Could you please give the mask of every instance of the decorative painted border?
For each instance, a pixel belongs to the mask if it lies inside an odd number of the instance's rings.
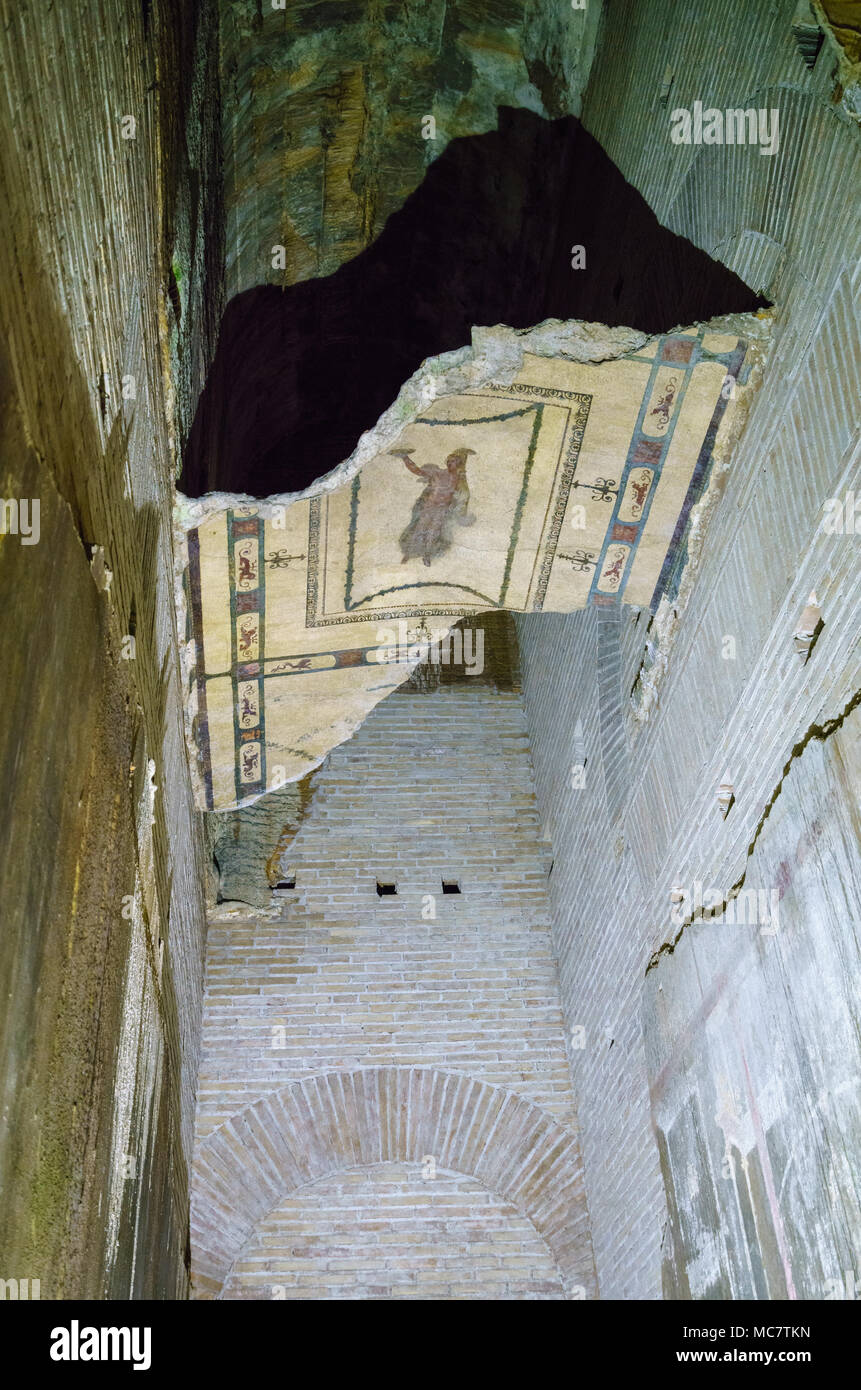
[[[677,595],[682,571],[687,559],[687,540],[691,509],[701,500],[710,476],[715,438],[727,407],[729,394],[721,391],[705,436],[689,486],[650,604],[650,612],[655,613],[664,593],[673,598]],[[747,341],[739,340],[736,348],[726,354],[703,354],[706,360],[719,361],[724,365],[727,377],[737,381],[749,347]]]
[[[233,706],[234,758],[234,777],[237,800],[256,795],[266,789],[266,753],[264,704],[265,608],[264,519],[257,514],[244,512],[240,515],[230,509],[227,514],[228,566],[231,630],[231,679]],[[244,591],[238,590],[236,576],[237,542],[252,538],[256,543],[255,587]],[[250,617],[256,619],[257,653],[253,661],[241,662],[237,642],[238,620]],[[256,721],[254,725],[242,727],[239,684],[256,686]],[[247,774],[255,767],[257,775],[252,777]]]
[[[700,328],[696,337],[670,335],[660,338],[643,394],[624,466],[621,475],[611,518],[593,574],[587,603],[598,606],[617,606],[621,604],[627,580],[650,513],[693,369],[700,359],[704,329]],[[675,394],[666,433],[659,439],[644,431],[648,408],[654,397],[659,372],[669,367],[682,375],[681,387]],[[632,471],[645,466],[654,474],[639,519],[622,522],[620,515]],[[620,565],[617,582],[613,588],[607,581],[614,567]],[[608,564],[611,547],[614,555],[612,562]]]
[[[188,566],[186,578],[188,600],[187,612],[195,647],[195,677],[197,693],[197,711],[192,732],[197,750],[197,760],[203,783],[206,806],[208,810],[214,809],[211,756],[206,686],[207,679],[204,660],[199,530],[195,528],[187,532]]]
[[[570,427],[570,434],[561,483],[555,502],[532,610],[539,611],[543,608],[558,542],[575,474],[592,400],[592,396],[582,396],[577,412]]]
[[[306,595],[306,628],[428,615],[443,617],[505,606],[518,536],[546,406],[559,406],[568,412],[551,488],[552,511],[539,547],[528,592],[535,585],[530,610],[543,609],[560,535],[575,476],[592,402],[592,395],[520,383],[507,386],[489,386],[474,395],[513,400],[528,397],[528,403],[505,414],[459,420],[420,418],[415,422],[431,426],[474,425],[534,414],[533,427],[525,461],[498,600],[465,585],[412,581],[398,589],[449,588],[474,596],[456,603],[394,605],[384,610],[359,611],[351,598],[361,474],[352,482],[344,614],[317,616],[323,496],[310,499]],[[265,533],[263,517],[249,508],[227,512],[228,577],[230,605],[235,788],[238,803],[266,790],[264,679],[368,665],[378,647],[358,647],[269,658],[265,657]],[[650,371],[615,497],[615,502],[593,573],[588,603],[613,607],[622,603],[628,573],[646,526],[693,369],[702,361],[721,362],[728,377],[738,380],[749,345],[743,339],[724,354],[703,349],[704,328],[696,336],[670,335],[660,339],[654,358],[648,359]],[[187,608],[196,654],[197,709],[194,733],[207,808],[214,806],[206,680],[203,638],[200,537],[197,527],[188,532]],[[710,420],[650,605],[653,613],[662,595],[677,587],[686,556],[690,514],[706,488],[716,436],[730,395],[721,391]],[[666,433],[658,439],[643,430],[660,371],[669,367],[682,375]],[[647,468],[653,476],[639,518],[622,521],[630,477],[637,468]],[[256,543],[255,587],[237,589],[236,546],[247,538]],[[243,662],[237,643],[237,619],[252,613],[257,618],[256,659]],[[256,689],[256,720],[253,726],[242,727],[240,685]],[[613,592],[600,588],[612,546],[615,566],[625,556],[618,584]],[[243,755],[255,749],[254,778],[243,777]],[[359,601],[362,606],[393,590],[382,590]],[[329,656],[331,666],[314,664]]]
[[[617,493],[611,523],[595,567],[588,602],[600,606],[618,606],[623,600],[625,584],[649,516],[691,376],[696,366],[703,362],[717,362],[724,366],[726,375],[736,379],[749,345],[742,339],[727,353],[713,353],[702,346],[707,328],[701,327],[696,336],[670,335],[660,339],[657,352],[651,361],[651,369]],[[704,491],[710,470],[715,437],[726,407],[727,396],[721,391],[709,424],[650,604],[650,610],[654,613],[662,595],[674,580],[677,585],[686,550],[686,538],[691,510]],[[658,440],[643,431],[647,408],[653,399],[658,372],[668,367],[683,374],[682,385],[673,403],[671,421],[665,435]],[[639,467],[646,467],[654,474],[639,519],[622,522],[620,516],[632,472]],[[615,553],[614,565],[624,558],[618,585],[612,592],[601,588],[601,580],[606,578],[605,567],[611,546]]]

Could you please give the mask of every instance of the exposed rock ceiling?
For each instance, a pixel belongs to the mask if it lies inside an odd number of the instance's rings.
[[[329,275],[372,243],[452,139],[495,130],[499,105],[519,107],[547,118],[578,114],[602,9],[599,0],[591,0],[585,9],[533,0],[284,0],[280,10],[266,0],[220,0],[219,11],[224,148],[228,298],[264,282],[281,285]],[[275,242],[286,247],[284,270],[273,268],[269,250]]]

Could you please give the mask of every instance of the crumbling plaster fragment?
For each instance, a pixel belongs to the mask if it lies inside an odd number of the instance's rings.
[[[764,310],[756,315],[731,315],[655,337],[627,328],[552,319],[524,332],[502,325],[474,328],[470,346],[426,360],[344,462],[304,491],[261,498],[218,492],[196,499],[176,496],[176,592],[188,692],[187,729],[200,806],[222,809],[250,804],[273,787],[306,775],[356,730],[372,707],[405,680],[425,654],[407,645],[381,663],[382,625],[432,617],[437,636],[466,614],[494,608],[571,610],[591,602],[639,602],[654,589],[711,418],[720,419],[714,453],[719,476],[725,473],[758,379],[772,316]],[[208,538],[207,620],[187,625],[188,534]],[[459,451],[468,457],[459,501],[448,499],[430,552],[424,530],[437,483]],[[242,536],[251,535],[245,598],[260,609],[257,626],[247,604],[228,616]],[[697,561],[708,516],[720,493],[719,481],[693,510],[687,542],[689,559]],[[221,743],[217,757],[202,745],[199,668],[206,681],[220,680],[219,710],[210,709],[204,737]],[[686,571],[675,602],[658,610],[662,660],[690,584]],[[627,492],[632,468],[642,465],[637,481],[649,497],[647,509]],[[203,660],[194,638],[211,634],[213,614],[221,630]],[[246,723],[225,702],[232,669],[234,707],[244,699]],[[228,740],[235,740],[235,788],[225,759]],[[742,386],[724,364],[743,355]],[[328,602],[343,594],[331,609],[314,607],[324,589]],[[278,558],[283,536],[286,575]],[[247,628],[237,648],[237,622]],[[418,486],[403,466],[425,480]],[[300,684],[280,677],[304,674]]]
[[[774,323],[774,311],[764,311],[756,316],[732,316],[722,321],[729,326],[743,317],[750,346],[748,355],[749,371],[744,382],[733,387],[734,411],[725,413],[714,443],[708,487],[700,501],[692,508],[687,539],[687,554],[677,593],[673,596],[664,595],[660,600],[650,627],[646,652],[629,708],[629,733],[633,736],[649,719],[659,700],[682,619],[700,572],[709,525],[724,493],[733,457],[753,403],[761,386]]]
[[[273,495],[263,500],[268,508],[284,507],[298,500],[336,490],[351,479],[371,460],[394,443],[405,426],[418,418],[435,399],[475,390],[487,384],[510,385],[523,367],[525,355],[594,363],[619,358],[643,346],[650,336],[634,329],[551,319],[533,328],[519,331],[503,325],[473,328],[471,345],[426,360],[401,389],[394,403],[381,417],[375,426],[361,436],[354,451],[341,465],[303,491]],[[214,493],[191,499],[177,492],[175,521],[179,536],[201,523],[212,512],[261,501],[246,494]]]

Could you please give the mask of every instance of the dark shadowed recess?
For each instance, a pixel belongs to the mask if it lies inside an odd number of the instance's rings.
[[[500,108],[498,131],[452,141],[372,246],[330,276],[286,287],[259,286],[234,297],[224,312],[215,360],[200,402],[186,452],[180,488],[191,497],[220,489],[260,496],[304,488],[348,457],[362,432],[372,426],[425,358],[469,344],[472,325],[532,326],[547,318],[588,320],[656,333],[720,314],[755,310],[766,303],[733,274],[685,239],[664,228],[596,142],[573,117],[549,122],[527,111]],[[573,270],[571,247],[585,246],[586,269]]]

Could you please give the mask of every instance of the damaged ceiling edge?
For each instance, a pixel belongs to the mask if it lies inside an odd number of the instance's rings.
[[[355,449],[341,464],[300,492],[271,494],[266,499],[238,493],[213,492],[194,499],[176,490],[175,523],[181,533],[198,526],[210,513],[230,507],[264,502],[271,507],[288,505],[339,488],[397,439],[405,426],[413,421],[435,400],[490,384],[510,385],[523,367],[525,355],[592,363],[617,359],[644,346],[653,335],[625,327],[612,328],[584,321],[549,319],[530,329],[517,330],[505,325],[473,327],[471,344],[427,359],[403,385],[392,405],[382,414],[376,425],[361,435]],[[714,319],[708,326],[729,323],[729,319]],[[747,315],[729,317],[747,320]]]
[[[519,330],[503,325],[473,327],[471,344],[427,359],[402,387],[393,403],[381,416],[375,426],[361,435],[355,449],[342,463],[304,489],[260,497],[245,493],[209,492],[195,499],[175,488],[174,529],[178,541],[214,512],[245,505],[264,504],[274,509],[332,491],[349,481],[371,460],[381,453],[435,400],[488,385],[510,385],[523,368],[525,356],[594,364],[617,360],[661,337],[697,328],[716,333],[744,332],[751,344],[770,338],[775,310],[763,308],[754,314],[740,313],[716,316],[693,325],[674,325],[658,335],[626,327],[611,327],[587,321],[548,319],[532,328]]]
[[[641,363],[653,352],[662,363],[661,345],[678,333],[687,338],[720,335],[736,337],[745,343],[744,382],[733,386],[731,407],[723,411],[711,451],[715,472],[713,481],[691,510],[686,536],[690,561],[697,561],[706,521],[722,488],[722,480],[760,380],[763,362],[774,319],[773,310],[761,310],[755,314],[724,315],[665,335],[649,335],[639,331],[574,321],[550,320],[531,330],[519,331],[503,326],[473,329],[472,345],[426,361],[401,389],[395,402],[372,429],[364,434],[350,457],[343,464],[302,492],[277,494],[261,500],[242,494],[213,493],[194,500],[178,494],[175,508],[176,594],[180,632],[192,632],[187,624],[186,589],[189,533],[219,521],[234,509],[251,509],[259,517],[261,529],[273,515],[304,502],[313,506],[315,499],[334,499],[334,494],[358,487],[358,475],[376,459],[391,453],[390,447],[410,426],[423,427],[420,417],[435,402],[444,402],[446,398],[474,394],[481,388],[525,390],[514,383],[527,357],[546,360],[548,370],[555,366],[597,366],[629,359]],[[351,686],[344,695],[333,700],[334,688],[311,697],[315,719],[328,718],[324,746],[301,750],[302,766],[289,767],[279,780],[243,790],[237,781],[235,800],[224,792],[213,801],[211,764],[201,755],[199,693],[212,673],[199,671],[197,646],[193,634],[180,647],[187,698],[186,736],[199,806],[224,811],[250,805],[285,783],[298,781],[323,763],[331,750],[349,739],[384,696],[402,684],[424,657],[420,652],[411,660],[388,661],[385,682],[368,687]],[[449,631],[464,616],[496,608],[524,612],[526,606],[511,596],[504,602],[465,603],[461,612],[436,613],[439,602],[414,598],[412,606],[438,619],[438,632]],[[691,576],[684,570],[680,591],[669,605],[662,599],[657,628],[670,631],[691,586]],[[470,566],[495,553],[492,546],[470,547],[468,531],[458,543]],[[296,688],[295,704],[291,702],[290,731],[302,733],[300,688]],[[388,616],[365,607],[359,617],[345,620],[369,625]],[[566,611],[581,606],[583,602],[555,602],[550,597],[546,604],[547,611]],[[271,658],[268,672],[262,659],[259,664],[261,728],[264,673],[271,689]],[[396,532],[400,523],[394,517],[403,515],[403,504],[392,509],[391,520]],[[453,583],[452,578],[423,581],[431,588]],[[265,618],[270,631],[272,618],[285,614],[277,605]],[[378,515],[387,515],[389,494],[383,493]],[[323,667],[306,662],[310,674],[319,674]],[[308,620],[303,629],[314,632],[318,623]],[[349,630],[353,642],[369,636]],[[234,667],[234,691],[237,679],[246,679],[245,668],[238,676]],[[612,456],[616,466],[624,468],[622,456]],[[624,389],[617,399],[629,409]],[[394,587],[409,590],[414,586],[402,583]],[[291,744],[303,743],[302,737],[292,737]],[[219,715],[223,735],[226,715]],[[265,746],[260,734],[261,764]],[[452,426],[444,422],[440,437]],[[617,601],[642,602],[620,596]],[[292,605],[298,618],[299,599]],[[305,646],[313,646],[316,639],[306,639]],[[590,483],[576,482],[574,486],[591,487]],[[655,473],[655,492],[661,476]],[[611,412],[617,396],[610,396]],[[278,746],[287,746],[283,736]],[[384,674],[377,667],[374,676]],[[304,560],[305,555],[288,558]]]
[[[701,571],[704,554],[704,544],[710,522],[725,490],[734,455],[761,387],[769,353],[776,312],[773,308],[757,315],[766,331],[751,340],[749,359],[750,370],[746,381],[734,387],[735,410],[725,415],[714,442],[708,484],[702,497],[691,510],[686,541],[686,555],[676,594],[663,594],[654,613],[648,643],[649,662],[641,665],[637,681],[637,698],[630,701],[627,713],[629,734],[632,738],[649,720],[657,706],[683,617]]]
[[[178,623],[181,676],[187,696],[186,742],[197,792],[198,752],[194,737],[194,724],[197,714],[195,674],[196,656],[194,640],[183,636],[189,631],[185,577],[188,565],[187,533],[201,525],[212,513],[261,501],[274,509],[332,491],[351,480],[363,467],[396,440],[405,426],[415,420],[434,400],[489,384],[509,385],[522,369],[525,355],[595,363],[618,358],[647,344],[650,335],[639,330],[572,320],[549,319],[530,329],[517,330],[504,325],[472,328],[472,344],[430,358],[405,382],[393,404],[382,415],[375,426],[361,436],[353,452],[339,466],[304,490],[257,499],[250,495],[216,492],[192,499],[175,488],[174,523],[174,589]],[[409,677],[421,659],[394,668],[401,674],[393,689]],[[288,781],[294,781],[322,766],[326,753]],[[367,709],[337,742],[346,742],[368,715]],[[257,796],[236,805],[252,805]]]

